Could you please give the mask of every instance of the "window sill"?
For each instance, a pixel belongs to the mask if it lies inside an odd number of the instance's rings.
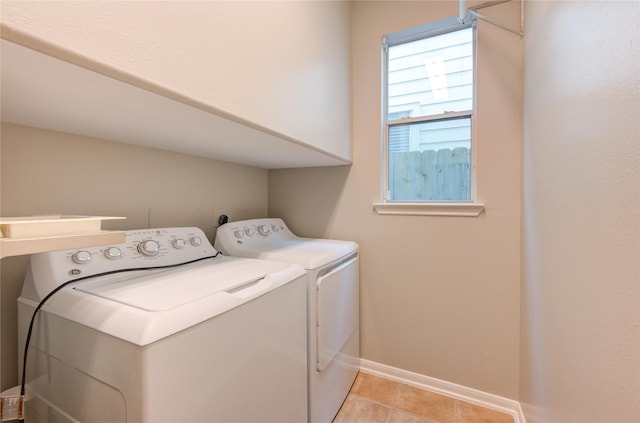
[[[484,210],[484,204],[480,203],[374,203],[373,206],[377,213],[383,215],[410,215],[433,216],[448,216],[475,217],[479,216]]]

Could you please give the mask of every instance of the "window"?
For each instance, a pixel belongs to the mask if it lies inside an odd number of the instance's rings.
[[[452,18],[386,36],[383,42],[384,66],[384,91],[383,95],[384,119],[384,159],[383,196],[385,202],[472,202],[472,133],[474,98],[474,31],[473,22],[461,23],[456,18]]]

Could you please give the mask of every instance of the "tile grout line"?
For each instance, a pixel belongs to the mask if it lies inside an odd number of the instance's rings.
[[[398,398],[401,386],[400,383],[396,382],[395,391],[393,397],[392,402],[390,406],[390,411],[387,420],[387,422],[389,422],[393,414],[393,410],[396,409],[397,400]]]
[[[391,407],[387,407],[388,409],[388,413],[386,418],[385,423],[390,423],[391,417],[393,413],[393,408]]]

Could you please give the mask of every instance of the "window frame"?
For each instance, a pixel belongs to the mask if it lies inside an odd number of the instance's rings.
[[[375,203],[374,207],[379,214],[446,215],[464,216],[469,215],[477,216],[483,211],[484,205],[476,202],[476,131],[475,118],[476,114],[477,72],[477,32],[476,19],[470,19],[461,23],[456,16],[390,34],[383,37],[382,42],[382,111],[381,130],[382,134],[381,151],[382,162],[380,203]],[[459,112],[446,112],[441,114],[388,120],[388,67],[389,63],[388,54],[390,47],[461,30],[472,28],[473,89],[472,109]],[[463,117],[469,117],[471,127],[470,154],[470,198],[466,200],[412,200],[408,201],[390,200],[389,195],[389,129],[394,126],[423,122],[436,121]]]

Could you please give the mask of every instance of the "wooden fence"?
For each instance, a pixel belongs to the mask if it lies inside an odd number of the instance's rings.
[[[468,148],[460,147],[452,150],[448,149],[400,152],[393,152],[389,154],[389,180],[390,200],[399,201],[470,201],[470,185],[471,179],[470,152]]]

